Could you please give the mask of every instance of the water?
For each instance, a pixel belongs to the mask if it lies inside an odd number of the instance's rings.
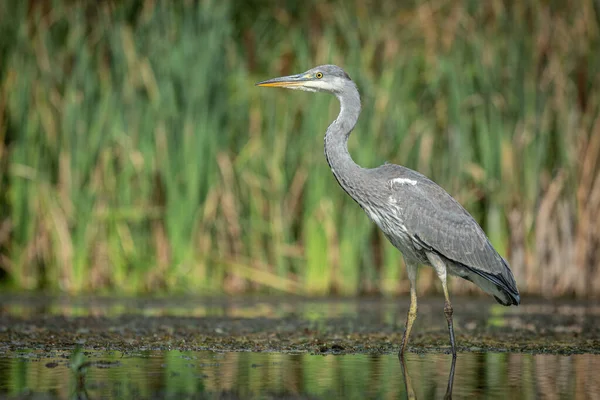
[[[235,399],[239,398],[294,399],[427,399],[444,398],[451,386],[453,398],[510,399],[600,399],[600,306],[594,302],[527,300],[519,307],[506,308],[496,305],[493,299],[456,298],[454,305],[458,347],[460,351],[453,370],[451,356],[444,353],[448,348],[446,322],[442,312],[443,299],[421,298],[419,313],[408,348],[425,354],[408,353],[404,368],[395,354],[400,341],[408,302],[402,299],[304,299],[291,297],[247,298],[162,298],[144,299],[47,297],[0,294],[0,398],[55,399],[92,399],[115,398],[155,399]]]
[[[73,361],[73,352],[56,351],[52,354],[29,351],[16,352],[0,359],[0,395],[10,398],[88,398],[93,399],[116,398],[165,398],[174,399],[197,398],[220,398],[377,399],[404,399],[411,393],[418,399],[442,399],[447,393],[452,361],[451,356],[442,354],[408,354],[405,361],[409,386],[397,355],[324,355],[232,352],[222,353],[211,352],[145,351],[136,353],[100,352],[86,349],[81,359]],[[465,353],[458,356],[455,366],[452,394],[454,398],[511,399],[549,399],[600,398],[600,356],[583,354],[570,356],[492,353]]]

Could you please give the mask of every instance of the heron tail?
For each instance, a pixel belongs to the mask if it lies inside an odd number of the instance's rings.
[[[501,257],[503,263],[505,268],[502,272],[496,274],[484,271],[480,269],[471,268],[465,266],[470,272],[467,279],[473,282],[483,290],[494,297],[497,302],[505,306],[518,305],[520,304],[520,295],[515,281],[511,271],[505,259]]]

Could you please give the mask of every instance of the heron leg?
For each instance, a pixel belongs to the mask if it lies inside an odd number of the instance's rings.
[[[455,335],[454,334],[452,314],[453,316],[453,309],[449,297],[446,280],[444,279],[442,283],[445,299],[444,313],[447,321],[452,351],[454,358],[456,354]]]
[[[449,294],[447,286],[447,269],[445,264],[443,260],[438,256],[432,253],[428,253],[428,257],[438,276],[441,281],[445,299],[444,313],[447,321],[450,340],[452,353],[453,357],[456,357],[456,352],[455,337],[454,333],[452,316],[453,314],[453,309],[450,301]]]
[[[403,336],[399,353],[400,358],[401,356],[402,358],[406,349],[413,324],[416,318],[417,312],[416,278],[418,264],[406,261],[406,263],[409,281],[410,281],[410,305],[407,317],[405,329]]]

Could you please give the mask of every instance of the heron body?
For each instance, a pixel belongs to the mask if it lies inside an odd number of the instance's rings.
[[[390,242],[403,254],[411,286],[411,302],[400,352],[404,353],[417,310],[416,285],[417,266],[422,265],[431,265],[442,282],[446,302],[444,309],[448,323],[452,352],[456,355],[452,317],[452,309],[447,288],[447,274],[453,275],[471,281],[504,305],[518,305],[520,301],[517,286],[508,264],[495,250],[482,229],[470,214],[441,187],[420,173],[399,165],[387,164],[371,169],[359,167],[348,153],[347,140],[357,122],[361,109],[360,97],[356,85],[342,69],[334,65],[321,65],[301,74],[272,79],[256,84],[260,86],[271,86],[315,92],[320,91],[334,94],[340,102],[340,113],[327,129],[325,136],[325,157],[338,183],[363,209],[369,217],[381,230]]]

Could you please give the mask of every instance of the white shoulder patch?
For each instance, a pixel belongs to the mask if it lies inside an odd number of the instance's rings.
[[[397,184],[398,185],[413,185],[413,186],[417,185],[417,181],[412,179],[404,178],[396,178],[389,181],[391,187],[392,187]]]

